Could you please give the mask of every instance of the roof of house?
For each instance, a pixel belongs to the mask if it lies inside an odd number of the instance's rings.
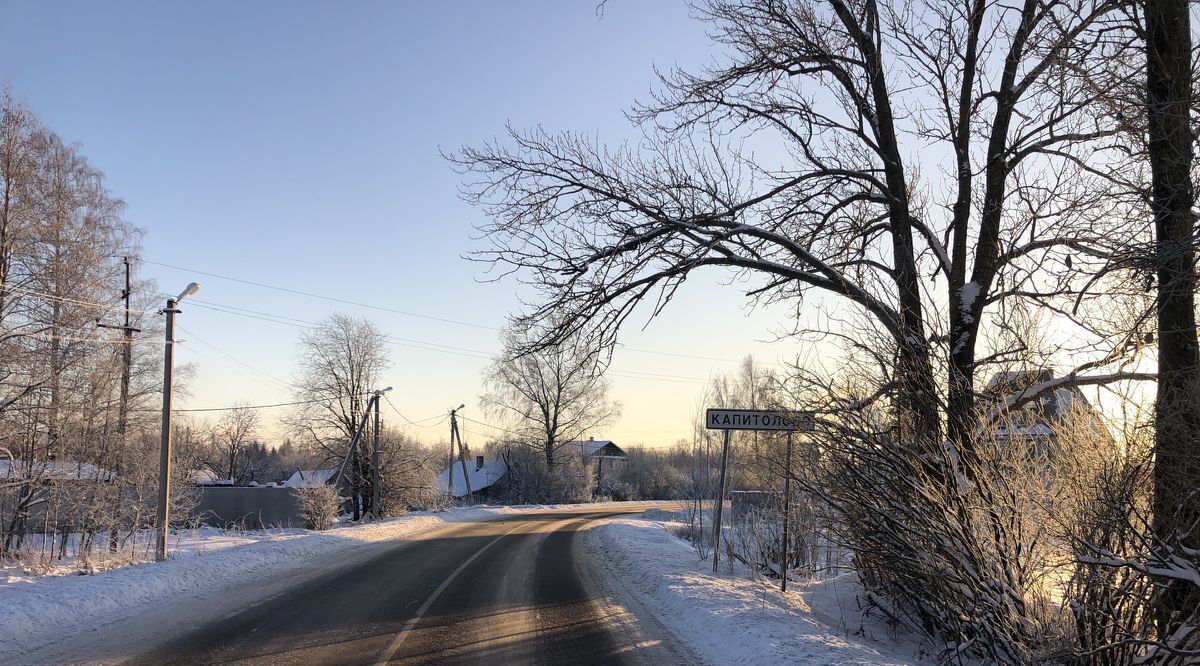
[[[327,483],[336,476],[338,469],[320,469],[316,470],[298,470],[282,484],[285,487],[298,488],[305,488],[318,487]]]
[[[603,457],[627,458],[627,456],[621,448],[613,442],[608,440],[600,440],[590,439],[565,442],[557,447],[556,452],[568,447],[573,447],[582,451],[585,457],[591,457],[599,454]],[[601,451],[607,448],[604,452]]]
[[[501,479],[507,472],[507,464],[502,461],[497,460],[484,462],[481,467],[475,462],[467,461],[467,478],[470,482],[472,492],[477,492],[492,485]],[[452,497],[463,497],[468,493],[463,478],[461,463],[456,461],[448,470],[443,470],[435,482],[435,486],[439,492],[447,492],[447,479],[451,479],[453,486]]]
[[[1054,427],[1082,414],[1094,415],[1094,409],[1079,388],[1074,386],[1056,388],[1010,414],[1008,420],[997,426],[996,434],[1002,436],[1055,437]],[[1007,399],[1055,378],[1054,370],[1042,369],[1040,370],[1004,372],[998,373],[988,381],[985,395],[996,401]]]
[[[57,460],[35,461],[31,464],[27,461],[19,460],[0,460],[0,478],[7,479],[28,479],[37,478],[43,480],[70,480],[111,481],[116,478],[116,473],[89,463],[74,461],[61,461]]]

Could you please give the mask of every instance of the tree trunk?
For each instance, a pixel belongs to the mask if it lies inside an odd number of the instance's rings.
[[[1194,249],[1192,245],[1194,194],[1190,171],[1193,153],[1189,106],[1191,101],[1191,33],[1187,0],[1146,0],[1147,82],[1149,153],[1153,181],[1152,206],[1156,230],[1155,259],[1158,283],[1157,306],[1159,343],[1156,412],[1154,487],[1154,530],[1161,549],[1200,549],[1197,523],[1200,519],[1200,449],[1197,445],[1197,434],[1200,430],[1200,402],[1196,395],[1200,365],[1194,306],[1196,285]],[[1165,639],[1200,606],[1200,593],[1194,585],[1164,579],[1153,608],[1160,639]]]

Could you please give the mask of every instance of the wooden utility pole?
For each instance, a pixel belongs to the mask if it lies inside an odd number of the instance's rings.
[[[119,327],[102,323],[97,320],[97,328],[118,328],[123,331],[122,366],[118,412],[118,438],[122,446],[126,444],[129,397],[131,381],[133,334],[141,330],[131,325],[131,273],[129,257],[124,257],[124,289],[121,297],[124,304],[124,325]],[[117,548],[117,532],[115,524],[110,526],[109,547],[110,551],[115,552]],[[119,490],[114,499],[114,514],[120,503]],[[114,467],[115,474],[119,476],[121,472],[119,458]]]
[[[718,487],[716,495],[714,522],[714,543],[713,572],[718,573],[720,552],[722,521],[728,459],[730,447],[731,433],[730,429],[724,429],[723,445]]]
[[[465,406],[461,404],[459,408],[450,410],[451,444],[451,455],[453,456],[455,440],[458,444],[458,456],[462,471],[467,492],[466,496],[468,504],[472,503],[472,498],[473,492],[470,481],[465,460],[465,453],[463,444],[457,423],[456,412]],[[451,460],[451,466],[448,470],[448,492],[450,492],[452,499],[452,477],[453,457]]]
[[[129,258],[124,256],[124,288],[122,295],[124,306],[124,324],[120,326],[109,325],[98,321],[96,325],[100,328],[119,329],[123,331],[123,360],[118,418],[118,432],[122,440],[127,432],[128,404],[131,379],[133,334],[141,330],[131,325],[131,274]]]

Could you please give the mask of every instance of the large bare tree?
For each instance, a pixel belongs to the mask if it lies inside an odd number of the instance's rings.
[[[1082,298],[1090,276],[1113,262],[1122,240],[1145,228],[1145,218],[1122,209],[1134,188],[1123,175],[1131,162],[1122,146],[1122,113],[1101,101],[1121,97],[1129,83],[1124,66],[1136,45],[1125,3],[1114,0],[937,1],[881,0],[712,0],[695,8],[729,58],[697,73],[678,71],[663,75],[659,92],[632,112],[646,136],[636,145],[606,147],[577,134],[510,130],[507,142],[466,148],[451,158],[464,174],[466,199],[485,207],[492,220],[481,229],[493,246],[476,257],[521,276],[540,296],[524,321],[537,323],[558,312],[560,324],[540,344],[582,333],[608,344],[640,302],[657,314],[692,272],[717,266],[758,279],[750,294],[760,299],[795,304],[816,293],[849,302],[889,339],[886,392],[905,440],[935,447],[945,431],[966,452],[976,423],[976,371],[1014,350],[980,349],[980,328],[1005,304],[1021,299],[1053,304],[1070,324],[1087,328],[1087,318],[1072,311],[1070,297]],[[1127,338],[1100,334],[1089,360],[1058,382],[1109,381],[1120,373],[1095,371],[1121,361]]]
[[[829,455],[845,470],[850,501],[836,506],[853,526],[860,571],[924,630],[963,639],[998,661],[1019,661],[1036,641],[1022,550],[1003,526],[1020,513],[1000,495],[1013,491],[971,478],[990,473],[991,456],[975,457],[976,446],[990,446],[983,422],[1065,387],[1148,377],[1134,370],[1152,308],[1125,316],[1124,303],[1145,305],[1122,279],[1145,264],[1137,245],[1151,236],[1140,85],[1143,59],[1136,5],[1117,0],[710,0],[695,7],[722,52],[706,69],[663,73],[657,92],[631,113],[643,135],[636,143],[610,147],[580,134],[509,130],[507,139],[465,149],[450,158],[463,175],[465,199],[483,207],[490,219],[480,230],[492,245],[475,257],[527,283],[537,296],[521,321],[545,330],[525,346],[534,349],[577,335],[610,345],[636,310],[657,315],[694,272],[715,269],[735,274],[751,299],[794,307],[798,316],[816,301],[838,315],[821,319],[819,334],[845,341],[853,364],[872,367],[870,379],[845,388],[821,423],[831,440],[852,445]],[[979,398],[989,369],[1003,368],[1036,355],[1010,314],[1021,307],[1046,315],[1065,342],[1040,360],[1067,361],[1068,371],[985,403]],[[959,605],[940,588],[944,570],[972,571]],[[881,535],[898,535],[890,550],[869,545]],[[996,581],[1006,581],[1003,594],[988,591]]]
[[[541,450],[548,469],[555,464],[555,449],[563,443],[583,436],[608,422],[619,413],[620,407],[608,398],[608,383],[603,374],[604,365],[600,350],[580,335],[572,336],[551,345],[531,350],[528,332],[510,331],[504,333],[502,354],[484,371],[485,392],[481,399],[485,411],[505,423],[516,438]]]

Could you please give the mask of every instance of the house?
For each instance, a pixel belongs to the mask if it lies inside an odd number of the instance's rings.
[[[507,472],[507,465],[503,460],[485,461],[483,456],[476,456],[474,463],[467,462],[467,479],[470,483],[471,493],[475,495],[482,493],[486,494],[490,488],[504,477]],[[435,487],[439,493],[446,493],[449,485],[450,494],[457,499],[467,495],[467,485],[464,481],[462,463],[456,459],[449,469],[443,471],[437,478],[435,482]]]
[[[298,470],[291,475],[282,485],[289,488],[309,488],[318,487],[327,483],[337,476],[339,469],[319,469],[317,470]]]
[[[1064,386],[1048,391],[1038,398],[1001,416],[993,432],[997,440],[1013,445],[1022,444],[1031,447],[1031,451],[1053,454],[1059,450],[1059,436],[1068,430],[1089,432],[1099,437],[1111,437],[1101,416],[1077,386]],[[1024,392],[1038,392],[1039,386],[1055,380],[1055,373],[1051,368],[1029,371],[1000,372],[992,377],[983,393],[983,403],[994,413],[1007,401],[1019,396]]]
[[[586,440],[571,441],[559,445],[555,451],[556,458],[574,453],[580,456],[586,465],[595,465],[597,481],[602,480],[606,475],[618,472],[624,468],[628,458],[627,454],[612,441],[590,438]]]
[[[230,486],[234,485],[233,480],[220,478],[214,471],[207,469],[197,469],[190,474],[190,479],[194,485],[203,487],[218,486]]]
[[[116,479],[116,473],[86,462],[50,460],[38,461],[9,460],[0,460],[0,480],[29,480],[36,479],[42,481],[94,481],[109,482]]]

